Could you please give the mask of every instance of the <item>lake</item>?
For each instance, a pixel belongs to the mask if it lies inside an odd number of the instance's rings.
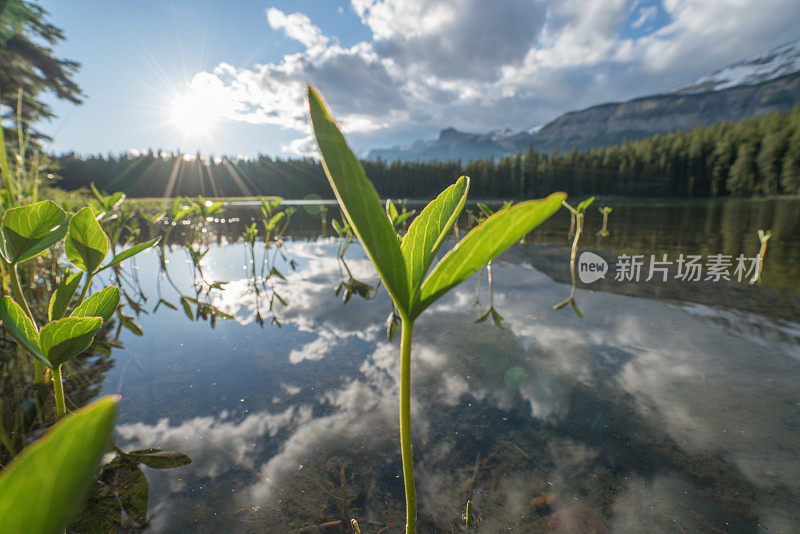
[[[800,248],[800,200],[666,202],[609,200],[590,206],[578,252],[594,252],[609,264],[605,279],[577,284],[575,307],[552,308],[570,295],[570,218],[565,209],[493,262],[491,296],[486,272],[468,279],[418,318],[412,350],[412,428],[421,532],[461,532],[466,501],[471,499],[477,532],[800,532]],[[392,304],[357,240],[337,256],[343,244],[328,224],[338,210],[299,204],[280,247],[244,243],[241,231],[261,214],[255,206],[235,205],[201,227],[173,226],[163,263],[154,249],[125,264],[120,281],[141,313],[125,308],[144,331],[142,337],[116,325],[117,340],[65,375],[73,398],[121,394],[115,443],[123,449],[166,448],[188,454],[192,464],[172,469],[144,469],[149,485],[148,532],[350,532],[349,517],[358,519],[362,532],[400,532],[405,517],[398,431],[399,335],[390,343],[385,328]],[[760,283],[752,285],[735,277],[736,257],[754,258],[759,249],[758,229],[772,229]],[[699,282],[677,278],[680,254],[701,256],[704,269]],[[625,257],[644,256],[640,280],[615,280]],[[708,274],[713,255],[729,256],[728,280]],[[599,235],[602,219],[595,206],[612,206],[606,237]],[[501,328],[490,319],[475,323],[491,306],[502,317]],[[666,260],[647,282],[652,255],[660,261]],[[205,255],[194,266],[188,243]],[[470,222],[463,216],[458,229],[463,236]],[[168,227],[161,222],[149,230],[162,233]]]

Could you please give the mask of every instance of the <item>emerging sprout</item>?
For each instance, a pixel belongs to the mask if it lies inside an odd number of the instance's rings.
[[[417,512],[411,440],[410,405],[410,364],[412,333],[415,319],[436,300],[474,273],[557,211],[566,197],[565,193],[555,193],[544,199],[522,202],[493,214],[471,231],[431,269],[437,253],[465,205],[470,180],[463,175],[422,210],[401,241],[397,236],[391,203],[384,208],[373,185],[366,177],[360,163],[349,147],[316,90],[308,87],[308,99],[313,129],[320,152],[324,169],[344,215],[375,267],[394,304],[401,321],[400,434],[406,501],[406,533],[416,532]]]

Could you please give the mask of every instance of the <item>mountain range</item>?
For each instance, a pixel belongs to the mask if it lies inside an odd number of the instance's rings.
[[[521,131],[508,130],[483,133],[468,133],[449,128],[443,129],[436,140],[420,140],[406,147],[370,150],[366,159],[387,161],[434,160],[465,160],[507,156],[530,147],[540,151],[569,150],[576,146],[579,150],[616,144],[629,140],[691,128],[699,124],[708,125],[723,121],[737,121],[775,111],[785,112],[800,102],[800,40],[777,47],[766,53],[745,59],[663,93],[622,102],[602,104],[564,114],[543,126]]]

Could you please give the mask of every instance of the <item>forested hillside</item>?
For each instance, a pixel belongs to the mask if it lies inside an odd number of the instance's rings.
[[[736,123],[723,123],[581,152],[575,149],[567,153],[542,153],[531,149],[497,160],[492,158],[469,161],[434,162],[400,162],[364,161],[366,172],[382,196],[393,197],[425,198],[433,196],[462,173],[472,177],[472,194],[481,197],[541,196],[555,190],[564,190],[571,194],[594,194],[661,197],[761,196],[800,193],[800,105],[787,114],[774,113]],[[278,195],[287,198],[305,198],[312,193],[328,199],[332,194],[319,163],[312,159],[275,159],[265,156],[247,160],[149,152],[141,155],[96,156],[81,159],[70,153],[59,157],[61,185],[69,190],[87,186],[92,182],[105,191],[123,191],[134,197]]]

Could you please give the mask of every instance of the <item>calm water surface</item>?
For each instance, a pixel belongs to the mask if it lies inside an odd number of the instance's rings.
[[[565,210],[493,263],[493,306],[503,318],[503,330],[489,321],[475,323],[491,302],[485,275],[467,280],[420,317],[415,332],[412,371],[413,441],[422,532],[461,532],[464,504],[471,498],[481,532],[800,532],[800,201],[666,203],[614,201],[607,238],[596,235],[602,218],[592,206],[580,246],[611,262],[611,275],[591,285],[579,284],[575,299],[583,319],[570,308],[552,309],[569,294],[569,218]],[[148,297],[138,318],[144,337],[124,331],[99,384],[102,394],[121,394],[116,444],[126,449],[154,447],[180,450],[193,458],[190,465],[170,470],[145,469],[149,483],[149,532],[349,532],[342,520],[357,517],[363,532],[400,532],[404,510],[397,414],[399,340],[387,341],[385,321],[392,307],[382,287],[368,300],[355,294],[345,305],[334,288],[352,278],[375,287],[378,279],[357,241],[345,253],[346,268],[336,256],[340,242],[322,228],[320,215],[299,210],[282,248],[248,247],[239,236],[257,210],[235,205],[202,234],[209,251],[201,263],[204,278],[228,284],[199,298],[232,316],[232,320],[189,320],[179,302],[180,293],[194,298],[195,271],[177,233],[167,254],[169,279],[159,273],[158,255],[152,251],[126,267],[126,280]],[[758,228],[773,229],[761,285],[740,282],[615,282],[613,272],[620,254],[756,255]],[[273,266],[286,278],[266,277]]]

